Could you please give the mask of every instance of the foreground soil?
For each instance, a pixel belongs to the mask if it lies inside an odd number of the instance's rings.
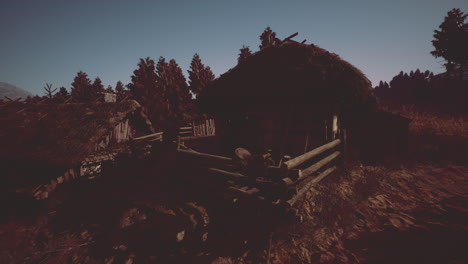
[[[304,217],[303,223],[281,228],[275,231],[265,262],[270,263],[467,263],[468,256],[468,167],[452,165],[418,165],[412,167],[390,168],[358,166],[350,169],[336,180],[330,179],[322,185],[310,191],[302,206]],[[230,260],[225,263],[238,263],[240,259]]]
[[[152,242],[137,246],[115,241],[121,238],[113,234],[108,234],[102,239],[105,228],[107,219],[119,218],[119,214],[113,215],[105,210],[110,204],[121,203],[122,199],[113,194],[111,200],[81,199],[72,205],[60,200],[39,209],[36,216],[27,220],[14,219],[0,224],[0,263],[218,263],[465,263],[468,259],[468,166],[445,164],[422,164],[398,167],[364,166],[357,164],[344,169],[328,177],[318,186],[312,189],[297,206],[302,216],[302,223],[296,219],[281,219],[255,218],[256,211],[222,210],[206,201],[201,202],[210,214],[211,227],[206,242],[186,244],[182,247],[174,240],[172,246],[161,245],[151,233],[148,241],[148,228],[136,233],[134,240]],[[80,214],[72,215],[81,208],[85,211],[100,210],[104,212],[101,226],[95,224],[101,219],[89,219]],[[70,217],[62,228],[57,228],[57,217],[60,204],[67,208],[73,207],[67,213]],[[91,190],[83,189],[76,192],[82,195],[91,195]],[[154,232],[165,232],[168,228],[149,228]],[[126,214],[134,214],[138,209],[131,208]],[[149,219],[140,213],[133,218]],[[160,249],[157,253],[153,247],[145,248],[150,245]],[[161,226],[171,222],[171,218]],[[139,187],[139,193],[145,192]],[[140,200],[149,198],[145,195]],[[173,209],[166,208],[167,213]]]

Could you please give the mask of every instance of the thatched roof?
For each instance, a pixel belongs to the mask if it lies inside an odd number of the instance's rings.
[[[238,110],[252,104],[318,104],[337,105],[345,109],[368,105],[374,101],[371,90],[371,83],[361,71],[335,54],[313,45],[289,42],[280,45],[264,49],[256,53],[221,76],[210,85],[200,99],[200,103],[210,111],[225,111]]]
[[[118,103],[97,103],[55,104],[29,104],[18,102],[4,107],[0,106],[0,160],[5,161],[13,161],[25,164],[33,163],[51,167],[64,168],[77,164],[94,151],[97,141],[111,130],[129,114],[142,108],[136,101],[126,101]]]

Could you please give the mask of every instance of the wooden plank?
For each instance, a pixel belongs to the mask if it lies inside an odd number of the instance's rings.
[[[210,154],[203,153],[199,152],[190,151],[181,149],[180,151],[179,149],[179,153],[185,154],[189,156],[191,156],[195,158],[207,159],[215,161],[230,163],[237,163],[232,158],[221,156]]]
[[[306,177],[316,172],[322,167],[327,164],[340,155],[340,153],[338,150],[330,155],[316,163],[305,169],[301,171],[300,178]]]
[[[215,168],[208,168],[208,171],[213,174],[223,176],[233,180],[246,179],[248,179],[248,177],[244,175],[239,173],[231,172]]]
[[[316,177],[314,177],[311,181],[306,184],[300,189],[296,195],[286,202],[287,205],[289,206],[293,206],[311,187],[315,185],[327,176],[329,175],[336,170],[336,167],[333,167],[326,170],[320,174]]]
[[[143,136],[136,138],[132,139],[135,141],[147,139],[154,137],[161,136],[163,135],[163,132],[159,132],[157,133],[151,134]]]
[[[335,147],[341,143],[341,139],[337,139],[335,140],[315,149],[292,159],[283,163],[283,167],[284,165],[287,169],[291,169],[294,168],[311,159],[334,147]]]
[[[321,160],[307,168],[306,169],[301,171],[299,177],[295,180],[288,177],[283,179],[282,180],[285,185],[289,186],[297,183],[316,172],[340,155],[340,152],[337,151]]]

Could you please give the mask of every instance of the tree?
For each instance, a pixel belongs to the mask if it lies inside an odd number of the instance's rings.
[[[252,53],[249,47],[244,45],[243,46],[240,50],[239,56],[238,59],[238,63],[242,63],[244,61],[249,57],[253,54]]]
[[[158,84],[163,92],[163,96],[167,112],[166,113],[166,120],[172,122],[176,123],[184,119],[183,117],[187,105],[191,97],[186,81],[181,69],[174,59],[171,59],[168,64],[163,57],[161,57],[156,67],[156,72],[158,76]]]
[[[46,93],[46,96],[50,99],[54,98],[53,97],[54,92],[58,89],[57,88],[53,89],[52,88],[52,84],[46,83],[46,85],[47,86],[43,87]]]
[[[122,82],[119,80],[116,84],[115,88],[116,96],[118,98],[116,98],[118,102],[122,100],[126,97],[126,91],[124,86]]]
[[[191,92],[197,97],[206,87],[209,84],[213,81],[215,77],[209,66],[205,67],[197,53],[195,53],[191,62],[189,73],[189,87]]]
[[[430,53],[436,58],[441,57],[446,61],[445,65],[447,72],[447,77],[449,78],[454,69],[459,68],[460,79],[462,78],[463,70],[468,61],[468,25],[465,21],[468,15],[463,13],[459,8],[455,8],[450,10],[442,23],[440,24],[439,29],[434,31],[434,40],[431,41],[435,49],[435,50]]]
[[[71,95],[76,102],[90,102],[96,100],[97,96],[97,95],[92,88],[92,85],[90,80],[85,72],[80,71],[74,79],[73,83],[72,81]]]
[[[109,85],[108,86],[105,90],[106,93],[115,93],[115,92],[112,87],[113,86]]]
[[[134,99],[138,101],[143,107],[147,113],[149,118],[153,123],[156,127],[159,126],[159,122],[161,119],[161,114],[162,94],[163,92],[157,84],[158,77],[155,71],[156,66],[154,60],[148,57],[144,59],[142,57],[138,65],[138,69],[136,69],[131,77],[131,82],[127,86],[130,90]]]
[[[259,46],[260,50],[273,46],[274,46],[280,43],[280,41],[277,37],[276,39],[276,33],[272,31],[270,27],[267,27],[261,35],[260,34],[261,45]]]
[[[96,99],[99,98],[100,94],[104,92],[105,90],[104,85],[102,83],[101,79],[98,77],[96,77],[92,85],[92,89],[94,94],[96,95]]]
[[[60,87],[58,92],[56,93],[55,94],[53,98],[55,102],[59,103],[63,103],[64,102],[70,98],[70,94],[65,87]]]

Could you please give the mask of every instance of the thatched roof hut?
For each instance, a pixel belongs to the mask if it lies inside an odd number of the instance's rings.
[[[209,86],[201,97],[201,104],[209,110],[216,112],[225,111],[237,111],[248,108],[252,105],[279,104],[305,104],[309,105],[326,104],[333,104],[346,111],[366,109],[373,105],[375,101],[372,95],[371,83],[361,71],[335,54],[313,45],[309,45],[292,42],[264,49],[251,56],[215,80],[213,84]]]
[[[6,180],[11,185],[22,185],[22,183],[42,182],[46,179],[54,178],[63,173],[64,170],[75,167],[92,154],[111,149],[114,151],[123,146],[124,141],[129,138],[153,132],[151,124],[141,111],[141,106],[135,101],[131,100],[118,103],[84,103],[62,104],[36,104],[17,102],[10,102],[0,106],[0,169],[3,175],[2,182]]]
[[[239,145],[255,151],[265,151],[271,148],[275,157],[280,158],[283,154],[298,155],[308,150],[340,136],[339,132],[347,121],[357,117],[375,107],[375,99],[372,94],[371,83],[361,71],[336,55],[316,46],[287,41],[275,46],[260,50],[215,80],[200,97],[201,108],[217,117],[217,130],[223,142],[230,142],[221,148],[227,151]]]

